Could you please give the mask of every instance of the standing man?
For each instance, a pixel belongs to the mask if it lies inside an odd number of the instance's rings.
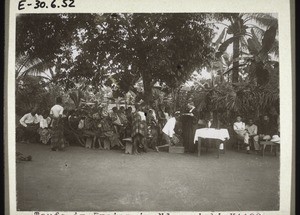
[[[52,120],[52,126],[51,124],[52,129],[51,146],[51,150],[54,151],[61,150],[65,147],[64,130],[64,125],[62,117],[63,117],[63,113],[64,109],[62,105],[62,99],[61,97],[57,97],[56,100],[56,104],[51,108],[50,112],[50,116]]]
[[[182,121],[182,135],[185,149],[185,153],[186,152],[192,153],[196,151],[196,146],[194,143],[194,137],[197,124],[197,120],[195,116],[197,112],[195,106],[193,102],[191,102],[187,104],[187,108],[186,113],[183,114],[181,119]]]
[[[257,126],[253,123],[253,119],[249,119],[249,122],[247,126],[246,124],[246,129],[249,135],[249,138],[253,140],[254,148],[257,154],[260,149],[259,141],[258,130]]]
[[[241,140],[243,140],[245,145],[246,145],[247,154],[251,153],[250,152],[249,139],[249,135],[246,129],[245,123],[241,121],[241,116],[237,116],[236,122],[233,124],[233,128],[236,134],[238,139]]]

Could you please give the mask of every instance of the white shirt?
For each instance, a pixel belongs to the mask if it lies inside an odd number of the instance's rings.
[[[140,111],[138,111],[138,113],[141,117],[142,122],[143,121],[146,121],[146,117],[144,112]]]
[[[28,113],[24,115],[19,121],[22,126],[27,127],[27,124],[35,123],[35,124],[39,123],[39,118],[37,114],[34,115],[34,116],[30,113]]]
[[[166,120],[169,120],[170,118],[169,114],[168,113],[164,113]]]
[[[173,137],[174,132],[175,133],[174,129],[175,127],[176,121],[175,117],[173,117],[169,119],[162,130],[163,132],[164,133],[170,137]]]
[[[257,135],[257,126],[253,124],[250,126],[251,125],[246,125],[246,129],[248,130],[250,136],[251,135]]]
[[[234,132],[235,131],[241,131],[245,130],[245,123],[243,122],[235,122],[233,125]]]
[[[54,118],[59,118],[60,114],[62,117],[64,108],[60,105],[57,104],[53,106],[50,111],[50,115],[53,115]]]
[[[52,119],[50,117],[45,118],[47,119],[42,118],[44,117],[40,115],[39,118],[40,124],[40,128],[48,128],[50,124],[51,120]]]

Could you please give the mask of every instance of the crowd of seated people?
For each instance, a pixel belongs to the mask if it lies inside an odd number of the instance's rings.
[[[158,151],[157,146],[168,142],[168,139],[164,136],[163,129],[168,120],[172,118],[170,113],[165,112],[165,107],[161,105],[150,107],[143,104],[136,105],[133,112],[133,107],[115,106],[109,111],[107,107],[81,108],[73,110],[64,110],[60,104],[60,98],[58,103],[49,110],[44,110],[40,111],[35,108],[31,112],[26,114],[20,119],[17,133],[22,133],[21,137],[22,141],[29,142],[40,142],[44,144],[50,144],[53,149],[52,139],[55,138],[55,142],[60,142],[63,134],[64,142],[64,148],[68,143],[72,144],[77,143],[88,148],[99,149],[124,149],[125,144],[123,140],[127,138],[131,138],[133,145],[133,154],[139,154],[142,152],[146,152],[150,149]],[[53,111],[57,113],[57,119],[59,119],[59,124],[63,127],[57,127],[53,128],[53,118]],[[60,145],[56,145],[54,149],[60,149]]]

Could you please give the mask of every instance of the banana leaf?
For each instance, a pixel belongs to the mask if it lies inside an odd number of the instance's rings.
[[[272,26],[268,29],[266,31],[263,37],[262,42],[262,47],[261,52],[264,53],[268,53],[272,47],[275,41],[276,34],[277,28],[277,26],[273,26],[275,25]]]

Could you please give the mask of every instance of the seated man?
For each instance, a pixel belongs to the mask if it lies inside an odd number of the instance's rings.
[[[257,153],[260,149],[259,140],[259,136],[257,134],[257,126],[253,123],[253,119],[249,119],[249,123],[250,124],[246,125],[246,129],[249,135],[249,138],[253,140],[254,148]]]
[[[237,116],[237,120],[233,125],[234,132],[236,133],[237,137],[239,140],[243,140],[245,145],[246,145],[246,149],[248,154],[250,153],[249,138],[249,135],[245,127],[245,123],[241,121],[241,116]]]
[[[270,120],[268,115],[264,115],[263,118],[262,122],[260,123],[259,130],[259,139],[265,141],[271,140],[272,135],[273,135],[277,132],[274,132],[274,125]]]
[[[39,119],[36,108],[35,110],[34,108],[30,113],[25,114],[19,121],[21,125],[20,129],[23,133],[23,140],[27,142],[38,141],[38,133],[37,131],[39,127]]]

